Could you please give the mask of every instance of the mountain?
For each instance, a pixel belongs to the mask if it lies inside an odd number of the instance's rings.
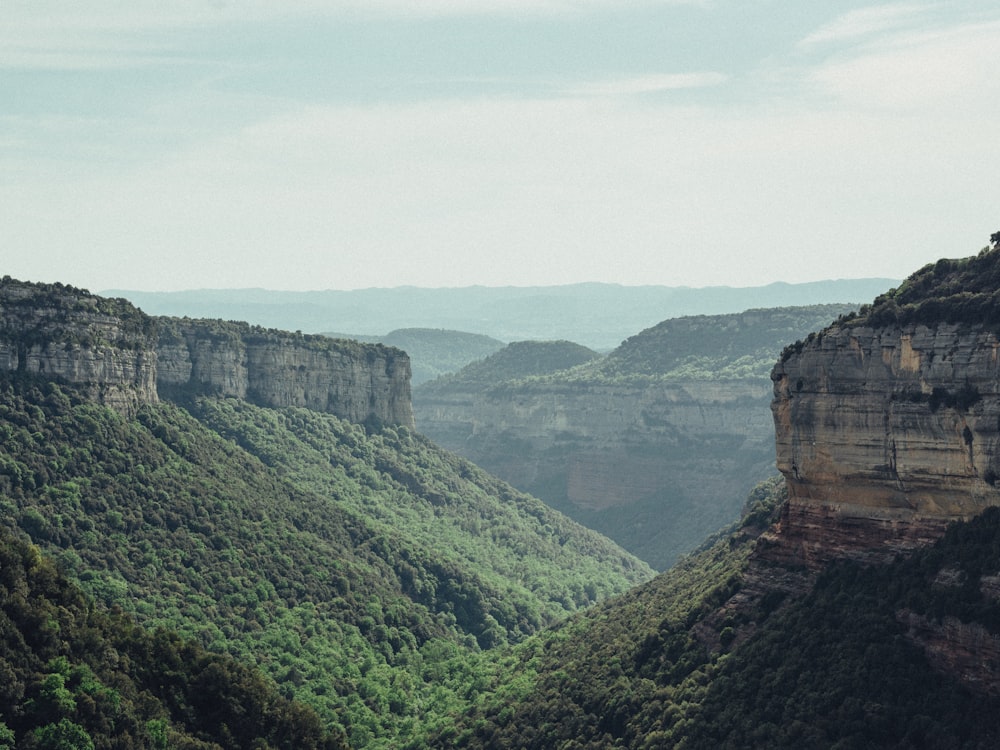
[[[511,343],[487,357],[468,364],[457,372],[440,377],[423,389],[422,393],[445,393],[455,386],[484,389],[498,385],[508,381],[552,374],[600,359],[600,354],[588,348],[570,341],[521,341]]]
[[[324,332],[326,336],[339,339],[352,339],[372,343],[377,343],[403,350],[409,355],[411,363],[411,384],[415,386],[460,369],[471,362],[487,357],[504,347],[504,342],[485,335],[441,329],[408,328],[395,330],[380,336]]]
[[[480,690],[492,650],[522,640],[566,615],[650,578],[653,571],[621,549],[425,439],[410,428],[406,354],[383,347],[217,322],[150,318],[122,300],[108,300],[65,285],[33,285],[5,278],[0,293],[0,526],[54,558],[74,583],[103,608],[123,611],[145,627],[166,626],[205,649],[260,669],[286,699],[309,704],[332,732],[343,732],[352,747],[396,747]]]
[[[779,469],[783,477],[755,488],[741,522],[647,584],[574,617],[523,643],[486,693],[428,740],[429,746],[564,748],[778,748],[789,747],[989,748],[1000,741],[1000,491],[997,486],[1000,324],[1000,246],[974,257],[931,264],[858,311],[789,346],[773,369],[773,411]]]
[[[412,390],[416,427],[440,445],[464,455],[496,475],[611,538],[658,569],[665,569],[715,531],[736,519],[747,492],[759,481],[774,474],[773,424],[769,409],[771,393],[770,369],[785,345],[857,308],[844,304],[755,310],[726,315],[684,317],[664,321],[633,336],[603,358],[578,345],[529,342],[513,344],[489,358]]]
[[[751,308],[798,306],[829,303],[864,302],[899,282],[891,279],[858,279],[789,284],[781,282],[765,286],[741,288],[721,287],[696,288],[656,286],[629,287],[612,284],[591,283],[541,287],[476,287],[434,289],[409,287],[339,291],[286,292],[258,289],[163,292],[116,290],[105,292],[109,297],[124,297],[150,314],[245,321],[267,327],[311,332],[340,331],[377,337],[395,329],[415,327],[473,332],[507,342],[527,340],[570,340],[602,352],[618,346],[626,337],[666,319],[684,316],[735,313]]]

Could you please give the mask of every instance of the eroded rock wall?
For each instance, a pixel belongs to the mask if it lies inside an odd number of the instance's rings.
[[[299,406],[329,413],[356,422],[371,421],[407,426],[414,425],[410,397],[410,367],[408,355],[391,347],[262,329],[239,323],[182,319],[160,319],[161,332],[157,349],[158,371],[157,384],[166,394],[172,387],[247,399],[259,404],[272,407]]]
[[[481,391],[434,393],[416,389],[417,428],[444,447],[462,454],[513,485],[542,498],[551,505],[608,536],[661,569],[737,516],[750,487],[773,473],[773,427],[768,410],[770,387],[766,378],[723,381],[680,381],[645,384],[534,384]]]
[[[951,520],[971,518],[988,506],[1000,503],[1000,344],[996,335],[980,325],[946,323],[883,328],[837,325],[790,349],[774,369],[772,410],[775,427],[777,466],[788,482],[789,500],[771,556],[816,567],[838,557],[880,559],[936,539]]]
[[[149,317],[125,300],[104,298],[61,284],[33,284],[4,277],[0,282],[0,369],[62,380],[78,386],[98,402],[131,416],[142,405],[184,391],[216,394],[247,399],[269,407],[299,406],[330,413],[351,421],[413,426],[409,358],[404,352],[390,347],[256,328],[243,323]]]
[[[78,386],[98,402],[127,415],[134,414],[141,404],[156,402],[155,378],[154,325],[150,318],[124,301],[102,298],[62,284],[30,284],[5,277],[0,283],[0,369],[45,377],[58,378]]]

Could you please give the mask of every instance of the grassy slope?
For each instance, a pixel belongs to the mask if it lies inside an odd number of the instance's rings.
[[[205,421],[170,403],[144,409],[134,422],[78,398],[71,388],[15,378],[0,385],[0,522],[24,533],[57,558],[92,596],[133,613],[142,623],[171,625],[209,648],[259,665],[288,694],[312,704],[326,721],[343,727],[354,746],[394,746],[477,690],[481,649],[517,640],[597,598],[621,591],[651,575],[649,569],[611,544],[403,429],[370,436],[359,426],[303,410],[273,411],[233,400],[205,400],[192,407]]]

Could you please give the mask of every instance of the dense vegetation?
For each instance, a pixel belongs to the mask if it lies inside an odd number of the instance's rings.
[[[992,241],[992,247],[984,247],[977,256],[958,259],[942,259],[925,266],[907,278],[898,286],[876,297],[872,304],[864,305],[856,312],[842,316],[837,323],[849,326],[889,327],[911,325],[935,325],[946,323],[970,326],[985,326],[1000,333],[1000,245]],[[803,347],[801,340],[785,348],[784,359]]]
[[[987,638],[1000,638],[1000,602],[982,578],[1000,572],[1000,509],[991,509],[972,522],[954,525],[938,545],[888,566],[865,568],[845,563],[831,568],[813,581],[806,575],[747,562],[762,524],[767,523],[780,496],[780,485],[758,488],[756,502],[740,528],[648,584],[584,613],[516,648],[517,659],[495,687],[431,743],[474,748],[607,748],[994,747],[1000,738],[1000,698],[990,693],[975,694],[930,667],[921,648],[909,638],[900,613],[917,611],[933,623],[952,617],[986,626]]]
[[[96,607],[36,548],[0,529],[0,748],[37,748],[41,750],[86,750],[148,748],[187,748],[191,750],[258,748],[315,749],[347,748],[342,738],[325,732],[314,710],[280,696],[274,686],[256,671],[226,656],[210,653],[166,630],[146,631],[123,614]]]
[[[454,374],[446,375],[421,387],[424,393],[441,393],[456,388],[466,389],[472,387],[485,389],[509,381],[561,372],[577,366],[600,359],[600,354],[586,347],[567,341],[523,341],[512,343],[482,360],[470,363]]]
[[[836,318],[856,310],[857,305],[829,304],[789,308],[754,309],[737,314],[687,317],[666,320],[629,338],[605,358],[561,376],[568,381],[600,382],[641,382],[672,380],[767,379],[778,355],[786,343],[828,324]]]
[[[146,626],[168,626],[214,653],[226,654],[259,668],[279,685],[282,695],[313,705],[326,725],[342,729],[354,747],[394,747],[479,691],[487,673],[482,652],[522,638],[578,609],[648,578],[652,571],[620,549],[402,427],[368,434],[363,427],[303,409],[270,410],[233,399],[199,399],[182,408],[169,402],[143,408],[134,421],[85,400],[71,386],[9,376],[0,383],[0,525],[30,537],[100,604],[125,610]]]
[[[17,341],[21,352],[36,343],[53,343],[91,347],[110,344],[117,347],[129,349],[139,346],[148,346],[156,329],[155,321],[125,300],[98,296],[82,289],[60,283],[40,284],[25,282],[4,275],[0,282],[0,338]],[[117,339],[112,341],[103,340],[108,328],[117,329]]]

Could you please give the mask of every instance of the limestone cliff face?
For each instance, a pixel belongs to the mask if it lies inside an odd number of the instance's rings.
[[[719,475],[716,470],[701,474],[697,469],[699,447],[724,442],[733,447],[732,459],[743,450],[764,465],[770,464],[769,420],[761,404],[768,398],[765,384],[749,380],[709,383],[692,381],[645,386],[534,384],[521,388],[493,390],[476,395],[455,393],[425,397],[418,402],[421,429],[450,448],[461,449],[518,486],[529,486],[534,482],[564,478],[567,501],[580,508],[602,510],[631,503],[662,490],[667,483],[701,489]],[[692,471],[677,475],[677,466],[689,464]],[[706,458],[714,463],[719,459],[714,452]]]
[[[971,518],[987,506],[1000,503],[1000,432],[1000,344],[996,334],[982,325],[943,322],[880,327],[846,324],[832,327],[793,350],[774,368],[772,409],[776,434],[777,465],[789,484],[789,500],[771,556],[814,566],[839,557],[881,559],[937,538],[951,520]]]
[[[405,426],[414,425],[410,397],[410,368],[408,355],[394,348],[256,328],[246,324],[149,317],[126,301],[103,298],[62,284],[30,284],[5,277],[0,283],[0,369],[60,379],[80,387],[96,401],[131,416],[142,405],[183,390],[234,396],[272,407],[302,406],[358,422],[372,421]]]
[[[457,451],[498,476],[609,535],[656,566],[665,567],[683,552],[736,516],[750,487],[773,472],[772,429],[767,407],[771,392],[765,379],[725,381],[680,381],[639,385],[536,383],[480,391],[416,392],[415,401],[419,429],[444,447]]]
[[[355,422],[374,420],[389,424],[413,426],[410,396],[410,366],[407,354],[389,347],[263,329],[240,323],[182,319],[160,319],[160,335],[157,347],[158,374],[156,383],[164,393],[178,387],[242,398],[270,407],[299,406],[330,413]]]
[[[29,284],[5,277],[0,283],[0,369],[45,377],[56,377],[75,384],[97,401],[125,414],[133,414],[142,403],[156,402],[155,374],[154,327],[151,319],[125,301],[102,298],[62,284]]]

